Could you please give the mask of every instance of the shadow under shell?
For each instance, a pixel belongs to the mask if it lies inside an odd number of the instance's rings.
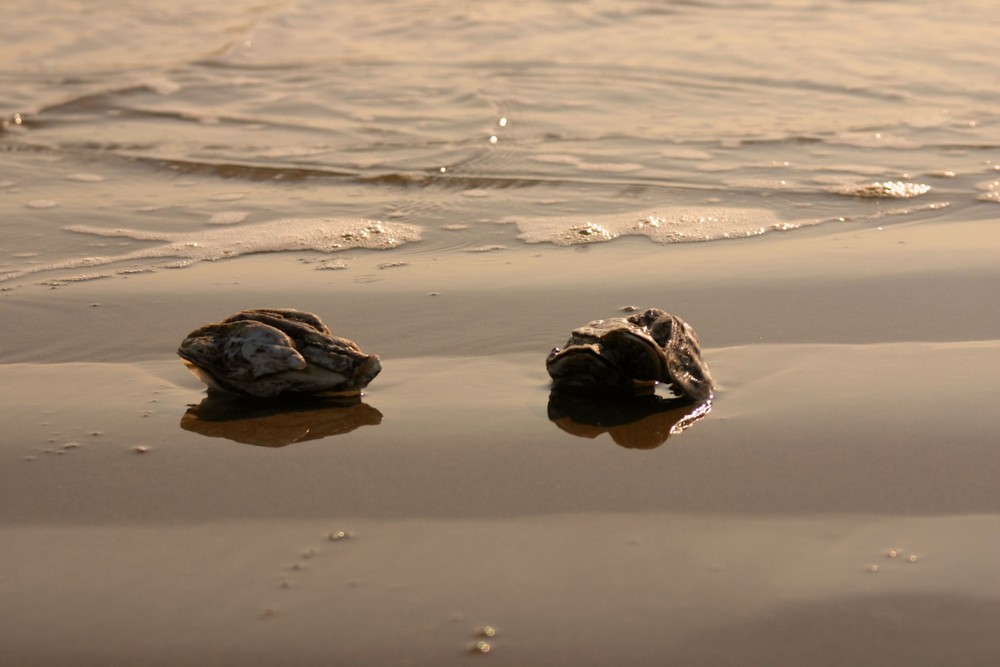
[[[235,397],[211,391],[198,405],[191,405],[182,417],[180,423],[182,429],[210,437],[222,437],[239,443],[278,448],[300,442],[345,434],[364,426],[373,426],[381,423],[383,415],[375,408],[361,401],[359,397],[293,397],[282,399],[255,400]]]
[[[552,390],[548,404],[548,417],[560,429],[575,436],[593,439],[607,432],[618,446],[633,449],[653,449],[665,443],[669,437],[678,435],[709,414],[712,406],[711,400],[667,399],[652,393],[641,394],[619,393],[609,395],[558,390]]]

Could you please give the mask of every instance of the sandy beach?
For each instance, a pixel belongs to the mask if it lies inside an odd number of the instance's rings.
[[[51,287],[29,284],[4,293],[2,419],[7,428],[0,485],[0,621],[5,629],[4,661],[10,664],[474,664],[546,665],[776,664],[989,664],[999,655],[1000,585],[993,557],[1000,505],[997,492],[1000,317],[992,306],[1000,241],[994,222],[977,222],[945,234],[932,223],[846,231],[831,227],[760,239],[752,255],[735,244],[671,247],[671,261],[636,258],[625,243],[574,250],[544,247],[438,257],[414,250],[393,256],[407,265],[378,270],[379,253],[355,255],[350,270],[327,272],[276,254]],[[595,317],[617,315],[625,305],[661,306],[685,317],[700,333],[719,389],[708,415],[651,449],[623,448],[618,442],[654,444],[662,425],[649,418],[609,429],[551,421],[544,355],[575,326]],[[242,308],[266,305],[312,309],[334,329],[382,356],[384,369],[353,408],[320,406],[250,414],[215,407],[173,352],[188,330]]]
[[[41,0],[0,20],[0,553],[0,667],[237,666],[795,667],[1000,665],[1000,308],[1000,110],[997,105],[996,8],[989,0],[844,2],[599,0],[492,3],[314,0],[156,0],[134,3]],[[382,363],[360,400],[243,401],[209,394],[176,354],[189,332],[250,307],[308,310]],[[661,396],[584,398],[552,390],[545,357],[582,324],[656,307],[682,318],[696,330],[717,388],[709,403],[665,404]]]

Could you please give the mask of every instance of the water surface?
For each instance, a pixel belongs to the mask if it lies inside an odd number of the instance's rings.
[[[197,253],[165,252],[150,237],[191,245],[213,228],[227,258],[254,251],[302,250],[277,243],[241,246],[237,242],[279,219],[315,232],[317,219],[378,220],[417,226],[430,253],[516,246],[527,242],[592,243],[637,233],[662,243],[741,237],[821,225],[872,225],[996,216],[999,171],[994,6],[985,0],[952,2],[850,1],[547,2],[486,3],[309,1],[204,3],[193,0],[135,3],[41,0],[28,12],[8,13],[0,29],[1,89],[0,281],[42,280],[54,265],[70,276],[92,257],[105,273],[199,259]],[[670,252],[651,242],[648,252]]]

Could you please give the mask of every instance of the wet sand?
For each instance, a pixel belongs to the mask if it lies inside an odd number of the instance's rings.
[[[508,665],[701,664],[993,664],[1000,654],[1000,579],[995,562],[1000,506],[997,490],[1000,377],[1000,316],[995,307],[1000,236],[987,221],[813,230],[729,243],[675,246],[637,255],[641,239],[579,249],[524,247],[479,254],[393,251],[404,266],[380,269],[384,254],[351,252],[344,271],[313,271],[318,255],[266,255],[50,287],[27,283],[2,294],[2,421],[7,429],[0,470],[0,623],[5,628],[4,661],[13,664],[467,664],[482,660]],[[685,318],[698,330],[719,389],[709,414],[655,446],[670,428],[659,415],[611,429],[566,421],[551,405],[543,356],[579,323],[618,314],[625,305],[660,306]],[[210,401],[173,353],[180,340],[197,325],[254,306],[289,306],[315,311],[335,330],[383,357],[384,369],[358,406],[238,414]]]

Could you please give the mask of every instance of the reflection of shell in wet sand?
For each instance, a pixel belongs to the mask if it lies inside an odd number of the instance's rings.
[[[380,424],[383,414],[356,397],[347,399],[305,398],[287,404],[283,401],[263,403],[248,402],[216,394],[207,396],[199,405],[189,407],[179,425],[185,430],[211,437],[221,437],[241,443],[270,447],[281,447],[295,443],[348,433],[362,426]]]
[[[579,437],[593,439],[607,432],[615,443],[623,447],[638,449],[650,449],[660,446],[671,436],[676,436],[707,415],[712,407],[711,401],[693,402],[681,399],[667,400],[653,394],[634,396],[589,396],[574,392],[569,393],[556,390],[550,396],[548,407],[548,418],[563,431]]]
[[[693,328],[680,318],[655,308],[628,317],[597,320],[574,330],[564,348],[554,348],[545,362],[555,388],[560,390],[619,391],[647,387],[655,383],[670,383],[675,393],[693,400],[705,400],[712,396],[714,385],[709,369],[702,359],[700,344]]]
[[[255,309],[242,311],[216,324],[206,325],[194,331],[181,343],[178,353],[193,373],[215,391],[258,398],[267,398],[287,394],[358,394],[381,370],[379,356],[365,354],[353,341],[332,336],[330,330],[313,314],[292,309]]]

